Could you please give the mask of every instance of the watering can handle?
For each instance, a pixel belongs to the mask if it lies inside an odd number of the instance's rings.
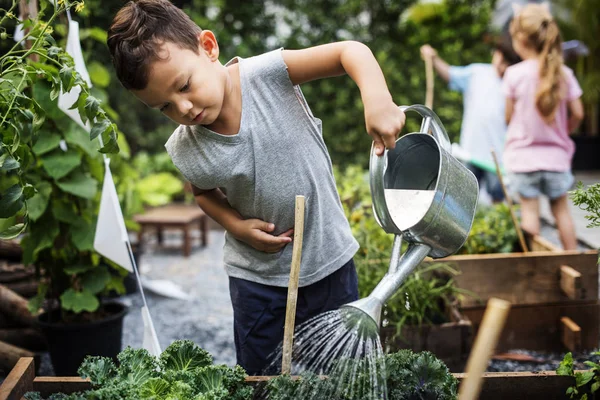
[[[428,133],[430,126],[434,136],[442,147],[450,154],[452,154],[450,141],[443,125],[437,115],[429,108],[423,105],[417,104],[409,106],[400,106],[399,108],[404,112],[413,111],[419,114],[424,118],[421,127],[421,133]]]

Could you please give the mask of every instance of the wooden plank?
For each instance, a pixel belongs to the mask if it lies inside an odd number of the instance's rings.
[[[33,381],[33,390],[39,392],[44,398],[49,396],[54,393],[64,393],[68,394],[80,391],[84,391],[91,388],[91,384],[89,380],[78,377],[36,377]]]
[[[480,399],[493,400],[562,400],[567,399],[565,393],[567,388],[575,383],[573,377],[556,375],[552,370],[545,372],[514,372],[486,373],[482,376],[484,381],[481,393]],[[68,394],[88,389],[90,385],[90,381],[77,377],[40,377],[34,378],[34,371],[33,360],[25,358],[20,360],[18,364],[0,387],[0,400],[14,400],[22,398],[2,396],[10,391],[21,396],[28,391],[40,391],[45,396],[59,392]],[[274,377],[268,376],[250,376],[245,379],[247,383],[254,386],[266,382]],[[452,374],[460,381],[464,380],[466,373]],[[15,382],[19,382],[24,385],[15,390]]]
[[[563,292],[569,299],[573,300],[577,300],[582,299],[582,290],[581,273],[575,269],[571,267],[563,264],[560,268],[560,287]]]
[[[566,303],[531,305],[518,305],[512,307],[497,348],[497,352],[505,352],[511,349],[524,349],[540,351],[554,351],[558,352],[564,350],[561,338],[561,317],[568,317],[581,328],[581,351],[597,349],[600,338],[600,305],[596,301],[576,304]],[[484,311],[484,307],[474,307],[461,310],[464,316],[472,322],[474,331],[478,330]]]
[[[538,235],[532,236],[526,233],[529,237],[529,245],[532,251],[552,251],[559,252],[563,250],[546,239]]]
[[[483,376],[483,384],[479,399],[492,400],[565,400],[569,398],[565,394],[568,387],[575,383],[575,378],[568,376],[558,376],[554,371],[540,372],[516,372],[494,373],[485,373]],[[460,381],[465,378],[466,374],[453,374]]]
[[[34,379],[35,373],[34,358],[25,357],[20,359],[8,375],[0,387],[0,400],[20,400],[24,395],[26,393],[34,389],[32,383]]]
[[[569,351],[573,352],[577,352],[581,351],[581,328],[574,322],[568,317],[563,317],[560,319],[561,323],[561,340],[563,344]]]
[[[474,298],[465,296],[462,301],[463,307],[479,306],[484,305],[487,300],[492,297],[508,300],[512,305],[523,304],[554,303],[568,300],[561,289],[560,274],[561,266],[568,265],[578,271],[581,275],[581,300],[595,300],[598,296],[598,255],[596,251],[573,251],[551,252],[541,252],[451,256],[436,261],[449,263],[459,270],[460,274],[454,277],[457,286],[475,293],[480,298]]]

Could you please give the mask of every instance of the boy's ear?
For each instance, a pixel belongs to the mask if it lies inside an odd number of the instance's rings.
[[[203,52],[213,61],[218,60],[219,54],[219,48],[218,43],[215,36],[213,32],[209,30],[203,30],[198,36],[199,51]]]

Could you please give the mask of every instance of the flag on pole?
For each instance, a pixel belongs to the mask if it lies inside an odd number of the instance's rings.
[[[144,327],[143,348],[147,350],[150,354],[156,357],[159,357],[161,353],[161,349],[158,340],[154,326],[147,307],[143,306],[141,310]]]
[[[94,241],[94,247],[97,252],[129,271],[135,273],[139,286],[144,305],[141,309],[144,327],[143,340],[143,347],[155,356],[159,356],[161,351],[157,336],[146,302],[137,267],[133,258],[124,219],[109,165],[110,159],[104,155],[105,169],[105,174]],[[79,35],[79,24],[69,18],[69,31],[67,41],[66,50],[74,60],[76,70],[88,84],[91,88],[91,81],[85,65],[81,49]],[[78,99],[81,89],[75,86],[70,92],[60,95],[58,101],[58,107],[89,133],[90,129],[89,123],[84,125],[77,110],[68,110]]]
[[[89,74],[86,68],[80,44],[79,35],[79,26],[78,21],[70,20],[66,48],[67,53],[69,53],[73,59],[75,66],[75,70],[80,74],[82,78],[88,85],[90,87],[92,86]],[[89,123],[85,124],[82,121],[77,109],[69,109],[77,100],[81,91],[80,86],[75,86],[67,93],[60,93],[58,100],[58,107],[72,119],[89,132],[90,128]]]
[[[94,242],[94,248],[97,252],[124,268],[130,272],[134,272],[134,270],[126,243],[129,240],[115,186],[109,166],[110,159],[105,157],[105,173],[98,217]]]

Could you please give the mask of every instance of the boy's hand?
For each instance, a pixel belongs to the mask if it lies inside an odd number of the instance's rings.
[[[373,139],[376,148],[375,152],[379,157],[383,154],[385,148],[391,149],[395,147],[395,142],[399,134],[405,123],[405,115],[391,99],[383,100],[374,98],[369,100],[364,101],[366,129],[368,133]]]
[[[257,219],[247,219],[239,222],[235,233],[231,232],[236,238],[246,243],[256,249],[268,253],[275,253],[281,250],[286,245],[292,241],[293,229],[290,229],[277,236],[271,235],[270,232],[273,232],[275,228],[274,224]]]
[[[437,51],[432,47],[428,44],[424,44],[426,45],[421,46],[420,51],[422,59],[426,59],[429,58],[434,59],[437,55]]]

